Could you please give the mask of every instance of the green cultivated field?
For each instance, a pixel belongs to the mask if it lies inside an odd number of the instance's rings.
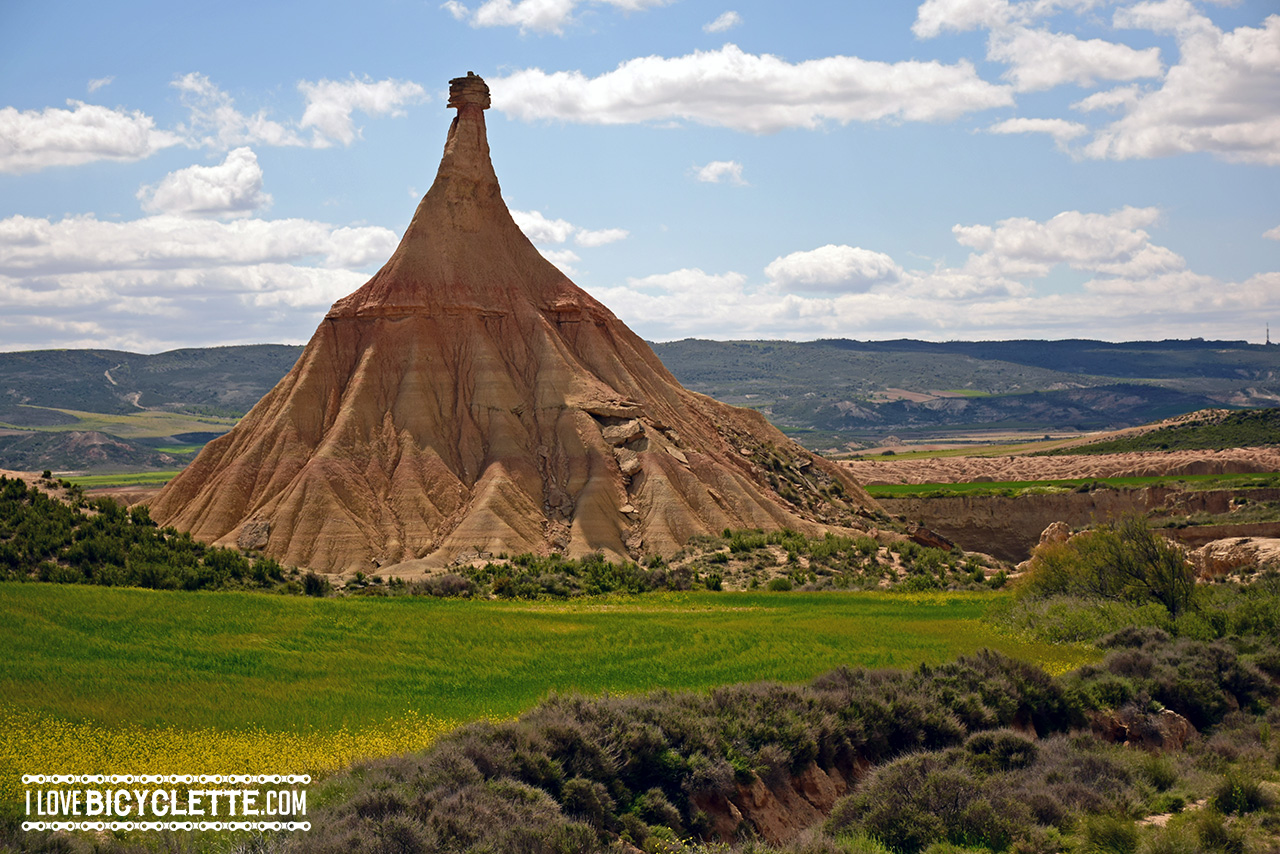
[[[453,721],[517,714],[551,691],[636,692],[659,687],[699,689],[754,680],[801,681],[839,665],[899,667],[942,662],[986,646],[1062,671],[1096,657],[1088,648],[1033,643],[999,633],[981,618],[987,606],[1006,594],[745,593],[707,592],[533,603],[479,602],[405,597],[316,599],[244,593],[181,593],[29,583],[2,583],[0,587],[0,645],[6,652],[0,674],[0,696],[16,707],[66,720],[87,719],[107,728],[129,725],[284,731],[312,731],[367,726],[413,713]]]
[[[70,476],[67,480],[72,483],[90,489],[108,487],[158,485],[162,485],[176,477],[178,471],[149,472]]]

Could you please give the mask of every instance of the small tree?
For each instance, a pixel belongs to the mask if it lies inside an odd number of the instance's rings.
[[[1193,605],[1195,590],[1195,572],[1178,547],[1151,531],[1141,516],[1128,516],[1120,520],[1075,536],[1063,543],[1048,544],[1037,549],[1023,587],[1025,593],[1035,596],[1071,594],[1135,601],[1156,601],[1175,619]]]

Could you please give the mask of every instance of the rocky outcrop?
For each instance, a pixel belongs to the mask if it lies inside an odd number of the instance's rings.
[[[1089,720],[1092,731],[1101,738],[1112,743],[1168,752],[1181,751],[1197,733],[1195,727],[1183,716],[1169,709],[1152,712],[1141,711],[1134,706],[1129,705],[1117,710],[1109,710],[1090,712]]]
[[[227,435],[212,442],[151,504],[153,518],[219,544],[251,543],[284,563],[328,571],[389,570],[407,576],[445,566],[462,553],[564,552],[574,557],[599,551],[614,559],[674,552],[695,535],[742,527],[820,531],[826,526],[859,526],[859,516],[876,508],[847,471],[799,448],[752,411],[735,409],[682,388],[640,338],[542,256],[509,216],[491,163],[484,119],[489,89],[471,74],[451,82],[450,106],[457,109],[435,182],[420,204],[392,258],[363,287],[333,305],[291,372]]]
[[[695,806],[708,816],[711,827],[710,838],[730,842],[755,835],[773,844],[784,844],[825,819],[838,799],[848,792],[850,786],[866,768],[852,769],[846,774],[836,769],[824,770],[812,761],[798,774],[792,775],[770,785],[756,775],[747,783],[739,782],[731,794],[701,794],[694,797]]]
[[[1189,556],[1201,577],[1206,578],[1222,577],[1243,568],[1251,574],[1253,570],[1266,566],[1280,566],[1280,537],[1231,537],[1212,541],[1191,552]]]

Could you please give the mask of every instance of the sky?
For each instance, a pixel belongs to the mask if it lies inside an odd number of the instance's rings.
[[[1218,339],[1262,342],[1271,323],[1280,342],[1280,0],[711,0],[401,0],[185,3],[0,0],[0,350],[103,348],[153,353],[183,347],[308,341],[330,304],[361,286],[388,258],[435,173],[453,112],[446,107],[448,80],[472,70],[489,82],[493,104],[486,117],[495,168],[509,209],[541,252],[648,340],[710,339]]]

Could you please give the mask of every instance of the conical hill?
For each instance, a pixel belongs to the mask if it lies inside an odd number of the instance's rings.
[[[490,160],[483,113],[489,90],[478,76],[451,80],[450,106],[457,108],[437,176],[390,260],[366,285],[333,305],[293,369],[231,432],[213,442],[152,501],[152,517],[208,541],[260,550],[284,563],[330,572],[397,568],[401,576],[447,564],[464,551],[602,553],[614,558],[673,553],[695,535],[736,528],[819,530],[828,526],[859,527],[858,516],[876,505],[844,470],[801,449],[752,411],[734,408],[682,388],[642,340],[540,254],[508,214]]]

